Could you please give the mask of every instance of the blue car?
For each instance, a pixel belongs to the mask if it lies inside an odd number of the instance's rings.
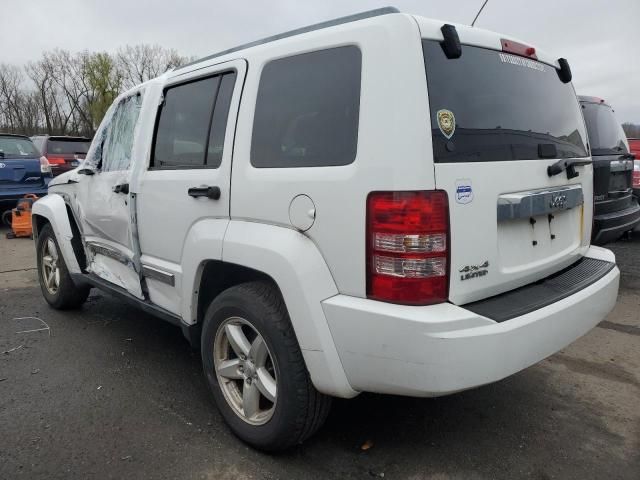
[[[42,157],[40,153],[31,140],[26,136],[0,133],[0,208],[10,208],[16,206],[17,200],[28,194],[34,194],[40,197],[47,194],[49,181],[53,178],[50,166],[46,158]]]

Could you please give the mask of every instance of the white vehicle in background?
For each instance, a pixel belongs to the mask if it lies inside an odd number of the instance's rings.
[[[301,442],[319,428],[327,414],[332,396],[347,398],[366,392],[419,396],[445,395],[500,380],[551,355],[593,328],[614,307],[620,274],[611,251],[590,246],[593,205],[593,173],[583,122],[567,62],[495,33],[382,9],[306,28],[213,55],[134,88],[117,99],[96,134],[85,162],[75,171],[58,176],[33,210],[40,279],[45,298],[55,309],[81,306],[92,286],[106,290],[181,327],[192,344],[201,348],[205,374],[223,417],[239,437],[260,449],[277,450]]]

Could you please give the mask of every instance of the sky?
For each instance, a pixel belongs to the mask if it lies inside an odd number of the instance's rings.
[[[484,0],[324,0],[319,1],[259,0],[0,0],[0,63],[22,64],[39,58],[43,51],[59,48],[75,51],[85,50],[113,52],[125,44],[149,43],[177,49],[181,54],[198,57],[281,32],[346,15],[389,5],[395,6],[403,12],[460,23],[470,24]],[[613,106],[620,121],[640,123],[640,0],[489,0],[475,26],[516,37],[532,45],[569,60],[577,93],[602,97]]]

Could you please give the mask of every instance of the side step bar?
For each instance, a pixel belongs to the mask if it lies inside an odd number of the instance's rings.
[[[192,347],[200,349],[199,338],[201,325],[197,324],[191,325],[185,323],[179,316],[160,307],[148,301],[142,300],[134,296],[124,289],[118,286],[114,285],[92,273],[86,274],[71,274],[73,281],[78,284],[88,284],[94,287],[111,294],[127,303],[182,329],[183,334],[190,343]]]

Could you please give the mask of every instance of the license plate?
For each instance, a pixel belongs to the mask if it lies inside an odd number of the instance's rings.
[[[72,161],[71,164],[72,167],[77,167],[79,165],[79,161]]]

